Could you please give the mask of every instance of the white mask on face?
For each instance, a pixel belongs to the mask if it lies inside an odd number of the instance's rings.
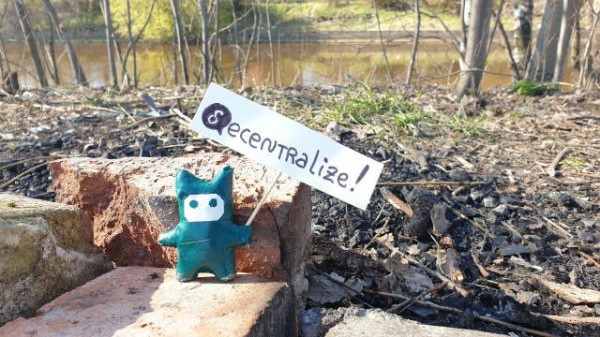
[[[184,217],[189,222],[194,222],[215,221],[220,219],[224,212],[224,200],[217,194],[200,194],[196,195],[190,195],[185,198],[184,203]]]

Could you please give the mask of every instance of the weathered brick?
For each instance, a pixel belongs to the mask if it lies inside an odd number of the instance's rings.
[[[20,318],[0,328],[0,336],[42,336],[46,337],[119,336],[136,337],[149,336],[296,336],[297,323],[294,311],[294,296],[289,286],[284,282],[262,279],[254,275],[240,274],[236,280],[225,283],[205,273],[196,281],[181,283],[175,279],[175,270],[149,267],[122,267],[99,277],[49,303],[38,310],[35,317],[28,319]]]

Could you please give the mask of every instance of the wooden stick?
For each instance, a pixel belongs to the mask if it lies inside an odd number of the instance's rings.
[[[558,153],[548,168],[546,172],[548,173],[550,177],[556,177],[556,168],[561,159],[568,153],[570,149],[569,147],[565,147],[562,151]]]
[[[476,181],[472,182],[464,181],[417,181],[413,182],[378,182],[376,186],[467,186],[484,185],[487,183],[483,181]]]
[[[484,278],[489,278],[490,274],[480,262],[476,254],[472,252],[471,255],[474,262],[477,267]]]
[[[252,222],[260,209],[263,205],[266,200],[266,199],[271,192],[273,188],[274,188],[282,174],[280,171],[278,175],[275,179],[267,191],[263,196],[259,202],[251,215],[247,221],[245,225],[245,226],[249,226]]]
[[[544,216],[542,216],[542,218],[555,228],[559,230],[560,233],[564,233],[562,234],[560,234],[553,231],[555,233],[560,236],[571,239],[572,237],[573,239],[573,235],[568,232],[563,228],[558,225],[551,220]]]
[[[31,173],[47,165],[47,163],[45,162],[41,164],[31,168],[23,172],[6,182],[2,184],[0,184],[0,189],[2,189],[10,185],[19,179],[30,174]]]
[[[578,252],[580,255],[588,260],[593,263],[596,267],[600,268],[600,263],[599,263],[591,256],[585,253],[580,250],[578,250]]]

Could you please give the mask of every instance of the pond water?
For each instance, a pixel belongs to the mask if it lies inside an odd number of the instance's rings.
[[[275,82],[279,85],[301,85],[306,86],[340,84],[355,80],[367,81],[377,84],[388,83],[388,73],[379,42],[374,41],[370,43],[317,43],[295,44],[273,44],[273,54],[275,69]],[[426,42],[419,45],[414,80],[423,83],[437,83],[452,87],[458,79],[458,54],[451,44]],[[173,49],[172,45],[138,44],[137,49],[139,82],[141,87],[152,86],[171,86],[176,83],[173,68]],[[109,80],[106,44],[77,44],[75,47],[86,75],[91,85],[97,87],[105,86]],[[272,83],[271,56],[269,44],[261,44],[250,47],[246,81],[246,85],[263,85]],[[511,71],[504,49],[500,46],[495,46],[488,58],[487,71],[483,80],[483,88],[508,85],[512,82]],[[21,44],[7,44],[7,52],[13,70],[19,71],[20,82],[23,87],[34,87],[38,86],[27,48]],[[404,83],[413,45],[408,42],[387,46],[387,53],[394,80],[400,83]],[[233,47],[225,45],[217,56],[216,62],[219,76],[219,82],[230,82],[239,84]],[[69,84],[73,80],[68,58],[61,44],[56,49],[61,84]],[[188,64],[191,83],[197,83],[197,74],[201,73],[202,62],[200,49],[190,46],[188,50]],[[567,71],[565,82],[570,82],[570,73]],[[239,49],[248,52],[247,46],[241,45]],[[180,73],[178,77],[181,84],[183,78]],[[243,56],[239,62],[243,65],[244,61]],[[127,68],[131,68],[130,61]]]

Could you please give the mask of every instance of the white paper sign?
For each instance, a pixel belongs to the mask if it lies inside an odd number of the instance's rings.
[[[384,165],[346,147],[311,129],[215,84],[211,84],[191,124],[192,129],[259,162],[274,168],[322,191],[364,210],[367,206]]]

